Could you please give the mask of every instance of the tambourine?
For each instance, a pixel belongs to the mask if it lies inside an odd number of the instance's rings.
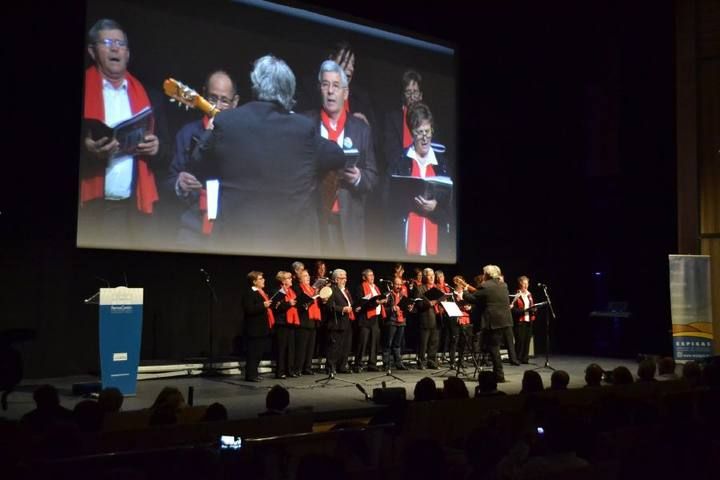
[[[321,299],[323,301],[327,301],[332,295],[333,294],[332,289],[330,286],[326,286],[322,288],[321,288],[318,295]]]

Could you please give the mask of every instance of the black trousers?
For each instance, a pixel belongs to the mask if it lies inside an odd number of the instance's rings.
[[[345,350],[346,330],[327,330],[326,340],[327,342],[326,348],[327,356],[326,368],[329,372],[333,372],[344,367],[344,363],[341,363]]]
[[[388,323],[385,327],[385,332],[383,346],[383,363],[385,368],[392,366],[396,367],[402,363],[402,345],[406,326],[402,325],[395,325]],[[391,355],[392,357],[392,364],[391,361]]]
[[[360,326],[358,329],[358,335],[357,348],[354,361],[355,367],[360,367],[362,363],[362,358],[366,351],[368,352],[368,367],[376,367],[377,361],[377,346],[380,335],[377,316],[372,319],[367,321],[366,326]]]
[[[286,325],[281,325],[275,324],[276,346],[276,375],[289,375],[295,372],[295,357],[296,337],[297,327],[293,327]]]
[[[353,342],[353,329],[355,328],[354,323],[356,322],[351,322],[350,326],[343,331],[343,343],[342,347],[341,354],[338,360],[338,369],[344,369],[349,368],[348,364],[348,360],[350,356],[352,350]]]
[[[460,331],[460,327],[455,318],[448,318],[443,328],[445,339],[448,346],[449,357],[449,361],[452,365],[455,361],[456,353],[458,347]],[[459,359],[462,360],[462,352]]]
[[[296,338],[295,359],[294,364],[297,371],[312,371],[312,361],[315,350],[316,336],[317,329],[311,328],[301,328],[296,331]]]
[[[246,337],[246,356],[245,379],[253,379],[259,377],[258,367],[264,353],[268,350],[269,338],[268,336],[262,336],[260,337]]]
[[[533,333],[532,328],[532,323],[528,322],[519,322],[516,326],[516,352],[518,360],[522,363],[529,363],[529,348]]]
[[[508,353],[509,358],[512,363],[518,363],[518,359],[516,353],[515,341],[512,327],[505,327],[501,329],[505,346],[507,347]]]
[[[431,328],[420,328],[420,342],[418,350],[418,362],[424,365],[427,362],[437,363],[437,352],[439,340],[439,333],[437,327]]]
[[[485,343],[485,347],[490,356],[494,372],[498,380],[504,380],[504,372],[500,352],[500,346],[505,334],[504,330],[511,327],[504,327],[497,329],[487,329],[482,332],[482,339]]]

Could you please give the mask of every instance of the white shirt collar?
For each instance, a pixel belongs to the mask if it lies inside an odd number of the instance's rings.
[[[434,151],[431,146],[428,153],[425,157],[421,157],[415,150],[413,144],[409,149],[407,156],[417,161],[420,166],[424,168],[428,165],[439,165],[435,155]]]
[[[103,85],[103,89],[107,89],[120,90],[120,89],[127,90],[128,86],[128,84],[127,79],[123,79],[123,81],[119,87],[117,88],[114,87],[111,82],[104,78],[102,79]]]

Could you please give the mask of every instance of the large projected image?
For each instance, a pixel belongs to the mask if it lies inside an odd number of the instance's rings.
[[[160,5],[114,2],[88,2],[86,59],[80,164],[77,246],[81,247],[249,255],[387,260],[431,259],[439,264],[456,262],[458,168],[454,50],[450,47],[298,9],[261,2],[201,2],[180,12]]]

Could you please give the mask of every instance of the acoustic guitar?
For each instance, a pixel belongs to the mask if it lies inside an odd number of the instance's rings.
[[[171,102],[177,102],[179,107],[183,106],[187,109],[193,108],[197,108],[210,117],[214,117],[219,111],[214,105],[190,87],[172,78],[168,78],[163,83],[163,89],[165,94],[170,98]]]

